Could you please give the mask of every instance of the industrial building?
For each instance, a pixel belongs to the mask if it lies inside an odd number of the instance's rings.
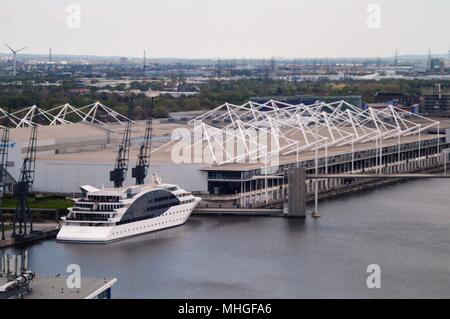
[[[441,75],[445,74],[445,61],[441,59],[437,58],[433,58],[429,60],[429,73],[434,74],[441,74]]]
[[[200,126],[203,133],[202,146],[206,149],[222,149],[227,156],[213,156],[213,163],[201,169],[207,173],[207,187],[209,196],[201,196],[206,200],[227,200],[235,205],[242,206],[257,204],[263,201],[283,198],[287,189],[286,171],[292,167],[304,167],[307,173],[332,174],[348,172],[359,173],[381,173],[408,172],[434,167],[442,160],[441,151],[448,146],[446,136],[440,128],[439,122],[390,106],[383,109],[369,109],[362,110],[344,101],[329,103],[319,102],[309,105],[294,105],[272,100],[262,104],[251,102],[238,106],[227,103],[202,115],[189,123],[201,122]],[[319,181],[321,190],[344,186],[351,181],[337,178]],[[275,142],[266,144],[262,141],[254,138],[251,133],[255,129],[276,137]],[[244,144],[244,153],[229,156],[229,148],[220,145],[229,142],[236,144]],[[312,192],[312,180],[308,182],[307,192]],[[263,160],[275,156],[276,162]]]
[[[381,172],[408,172],[434,167],[443,161],[442,150],[450,144],[444,129],[450,125],[390,106],[383,109],[361,109],[345,101],[328,103],[319,102],[308,105],[287,103],[271,100],[264,103],[248,102],[242,105],[224,104],[197,117],[186,123],[171,123],[166,120],[154,120],[153,145],[150,168],[150,173],[156,172],[164,182],[176,184],[187,190],[200,193],[205,201],[221,201],[230,205],[249,205],[282,197],[287,188],[286,171],[291,167],[305,167],[308,175],[315,172],[332,174],[346,172],[360,173]],[[111,186],[109,171],[113,168],[117,146],[120,142],[125,120],[119,115],[113,113],[117,120],[106,122],[84,116],[90,108],[79,114],[79,122],[69,122],[69,116],[78,113],[67,106],[67,114],[61,113],[57,121],[47,112],[50,122],[46,125],[39,125],[35,177],[33,191],[70,194],[79,193],[79,185],[91,185],[99,188]],[[22,159],[21,151],[26,148],[29,136],[30,117],[27,121],[15,121],[18,127],[11,130],[11,141],[8,168],[11,180],[17,180]],[[131,135],[130,168],[134,164],[145,129],[145,123],[133,123]],[[344,179],[320,181],[320,189],[335,188],[350,182]],[[134,184],[130,169],[127,174],[126,185]],[[309,182],[306,189],[310,192],[313,186]],[[200,150],[200,157],[196,159],[196,150]]]
[[[422,113],[426,115],[443,116],[450,116],[450,93],[442,92],[440,88],[435,92],[430,94],[426,94],[423,96]]]
[[[425,115],[435,116],[439,116],[448,117],[450,114],[450,93],[443,89],[441,84],[435,84],[433,92],[423,95],[422,100],[420,112]]]

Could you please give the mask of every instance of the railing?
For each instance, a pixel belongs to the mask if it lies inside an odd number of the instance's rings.
[[[109,218],[93,217],[88,217],[90,218],[84,217],[66,217],[66,220],[69,221],[103,221],[105,222],[109,220]]]

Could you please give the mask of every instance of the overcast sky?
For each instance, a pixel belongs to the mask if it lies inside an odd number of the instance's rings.
[[[429,48],[436,53],[446,53],[450,47],[450,0],[221,0],[0,0],[0,41],[5,42],[16,48],[28,46],[27,53],[47,53],[50,45],[54,54],[79,54],[133,56],[141,56],[144,48],[151,57],[214,58],[284,57],[289,58],[301,57],[392,56],[397,47],[400,54],[427,54]],[[81,10],[80,28],[69,28],[67,22],[68,17],[67,8],[69,4],[77,4]],[[368,15],[367,6],[373,3],[378,4],[380,9],[380,28],[368,28],[367,23]],[[3,45],[0,52],[8,52]]]

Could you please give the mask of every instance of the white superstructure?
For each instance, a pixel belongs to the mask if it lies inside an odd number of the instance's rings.
[[[81,186],[82,196],[75,200],[75,206],[69,209],[69,214],[63,218],[64,224],[56,237],[58,241],[96,243],[104,243],[184,224],[201,199],[182,189],[176,185],[156,183],[119,188],[98,189],[91,186]]]

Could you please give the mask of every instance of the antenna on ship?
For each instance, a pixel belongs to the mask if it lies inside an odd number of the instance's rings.
[[[114,170],[110,171],[110,181],[114,182],[114,187],[119,188],[123,186],[123,182],[125,179],[128,168],[129,158],[130,145],[131,127],[131,121],[128,121],[124,132],[122,142],[119,146],[118,154],[117,155]]]
[[[141,185],[145,183],[145,178],[148,173],[148,169],[150,165],[151,148],[152,126],[152,119],[153,97],[152,99],[152,103],[149,109],[149,118],[147,122],[143,142],[141,145],[137,160],[136,165],[132,170],[132,177],[136,179],[136,185]]]

